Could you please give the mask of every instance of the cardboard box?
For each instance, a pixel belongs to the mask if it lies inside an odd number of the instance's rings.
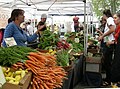
[[[101,72],[101,57],[86,57],[86,71],[97,72]]]
[[[30,72],[28,72],[20,81],[18,85],[13,84],[9,83],[6,82],[3,86],[2,89],[27,89],[31,81],[32,73]]]

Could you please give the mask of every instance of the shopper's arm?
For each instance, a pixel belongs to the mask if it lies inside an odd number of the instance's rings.
[[[115,26],[114,25],[110,25],[109,27],[109,31],[102,35],[104,37],[109,35],[115,31]]]
[[[109,31],[108,31],[101,36],[100,35],[99,40],[102,40],[104,37],[109,35],[115,31],[115,26],[114,25],[110,25],[109,27]]]
[[[102,34],[104,33],[97,28],[96,30],[100,35],[104,35]]]

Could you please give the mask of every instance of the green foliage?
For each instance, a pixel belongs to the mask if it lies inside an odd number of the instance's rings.
[[[59,40],[59,38],[57,34],[50,32],[52,31],[46,30],[42,33],[42,34],[39,40],[40,40],[40,44],[37,46],[42,49],[47,49],[45,50],[49,49],[49,46],[51,49],[51,45],[53,47],[55,47],[57,43]]]
[[[74,43],[76,42],[72,43],[73,49],[73,51],[77,53],[83,51],[84,49],[82,44],[80,43]]]
[[[68,50],[63,50],[65,49],[62,50],[58,52],[57,53],[57,64],[60,66],[69,66],[69,57]]]
[[[110,9],[112,12],[113,13],[117,12],[115,11],[119,9],[120,5],[120,1],[116,0],[92,0],[93,9],[95,13],[98,17],[99,19],[102,15],[102,11],[106,9]]]
[[[3,66],[9,66],[19,61],[24,62],[24,60],[27,60],[27,57],[25,56],[27,56],[29,52],[36,52],[37,50],[32,49],[28,47],[18,46],[11,46],[13,47],[3,48],[1,46],[0,51],[0,65]]]

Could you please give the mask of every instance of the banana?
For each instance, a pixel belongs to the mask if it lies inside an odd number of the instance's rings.
[[[9,77],[5,77],[7,81],[11,80],[15,80],[15,78]]]
[[[23,70],[19,70],[15,72],[16,75],[20,75],[22,71]]]
[[[22,70],[21,75],[22,79],[25,75],[25,71],[23,70]]]
[[[12,72],[8,72],[7,76],[5,77],[10,77],[12,74]]]
[[[14,82],[14,80],[11,80],[8,82],[13,84]]]
[[[15,77],[15,81],[20,81],[21,79],[21,75],[16,75]]]
[[[9,72],[10,70],[9,66],[5,72]]]

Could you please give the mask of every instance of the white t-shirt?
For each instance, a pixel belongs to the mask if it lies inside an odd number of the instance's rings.
[[[114,21],[112,17],[109,17],[107,20],[105,27],[104,32],[105,33],[109,31],[109,27],[107,26],[114,25],[115,28],[115,24]],[[109,41],[115,40],[113,33],[112,33],[109,35],[104,37],[104,42],[108,42]]]
[[[27,28],[27,34],[29,35],[33,35],[34,31],[33,27],[30,25],[28,25]]]
[[[75,32],[74,27],[74,23],[72,23],[71,28],[71,32]]]

